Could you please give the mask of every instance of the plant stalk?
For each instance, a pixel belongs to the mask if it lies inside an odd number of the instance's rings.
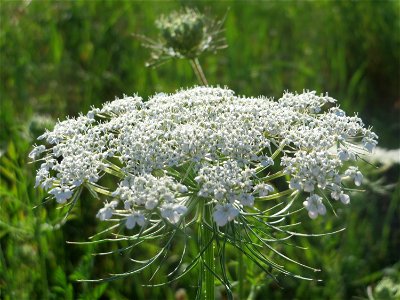
[[[205,220],[208,224],[212,224],[212,215],[209,207],[208,207],[203,204],[203,215],[200,222],[200,234],[201,238],[200,249],[205,249],[203,254],[200,272],[203,279],[202,290],[202,299],[207,300],[215,300],[215,289],[214,282],[215,264],[214,249],[213,232],[204,224]]]
[[[244,279],[246,275],[245,270],[243,257],[243,253],[240,251],[239,250],[238,265],[238,289],[239,299],[244,299]]]
[[[202,288],[202,298],[206,300],[215,300],[215,290],[214,281],[215,265],[213,233],[210,229],[205,226],[204,222],[207,222],[209,224],[213,224],[212,215],[210,208],[205,205],[204,201],[201,201],[202,204],[200,209],[200,213],[198,221],[200,223],[199,227],[200,231],[199,233],[200,237],[200,250],[205,249],[203,256],[201,265],[200,270],[201,274],[200,275],[203,281]],[[189,61],[199,81],[202,85],[207,86],[208,83],[198,59],[199,58],[194,58]]]
[[[199,62],[198,58],[195,58],[190,60],[191,65],[196,75],[196,76],[201,84],[207,86],[208,84],[207,80],[205,76],[202,68]]]

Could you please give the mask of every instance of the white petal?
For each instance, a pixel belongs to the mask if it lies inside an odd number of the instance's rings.
[[[219,226],[224,226],[228,221],[228,219],[227,214],[220,210],[218,210],[213,213],[214,220],[217,224]]]
[[[325,208],[324,204],[320,204],[318,207],[318,213],[321,215],[325,215],[326,213],[326,206]]]
[[[342,203],[347,205],[348,204],[350,203],[350,197],[346,194],[342,194],[344,193],[340,194],[340,196],[339,196]]]
[[[133,229],[135,227],[136,223],[136,217],[133,215],[131,215],[127,217],[126,223],[125,225],[127,229]]]
[[[309,211],[308,214],[311,219],[316,219],[318,216],[318,212],[314,211]]]

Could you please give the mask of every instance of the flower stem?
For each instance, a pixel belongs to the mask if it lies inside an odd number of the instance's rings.
[[[262,181],[267,182],[277,178],[285,176],[287,174],[283,171],[279,171],[274,174],[267,176],[263,178],[262,177]]]
[[[199,62],[198,58],[195,58],[190,60],[191,65],[200,83],[204,85],[208,85],[208,83],[203,71],[203,70]]]
[[[244,278],[246,275],[244,267],[243,254],[240,250],[239,252],[238,263],[238,289],[239,299],[244,299]]]
[[[201,243],[201,249],[205,249],[202,261],[201,268],[201,275],[203,279],[203,288],[202,292],[203,296],[202,299],[209,300],[215,300],[215,295],[214,280],[215,266],[213,232],[204,224],[205,220],[208,224],[212,224],[212,216],[210,208],[203,204],[203,217],[201,221],[200,227]]]
[[[287,190],[281,192],[266,196],[262,197],[256,197],[255,199],[258,201],[265,201],[277,199],[281,197],[289,195],[296,192],[297,191],[295,191],[291,189],[287,189]]]

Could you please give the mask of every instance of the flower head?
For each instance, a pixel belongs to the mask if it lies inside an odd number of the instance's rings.
[[[264,97],[252,98],[235,96],[234,92],[226,88],[195,87],[172,94],[157,94],[144,103],[139,96],[127,97],[106,103],[100,108],[93,108],[85,115],[59,122],[52,131],[47,131],[40,137],[47,145],[36,146],[29,156],[42,162],[36,177],[36,186],[44,187],[60,204],[77,198],[77,194],[85,187],[96,198],[106,197],[112,200],[100,208],[96,216],[102,221],[108,220],[131,231],[132,238],[151,239],[165,231],[170,237],[162,251],[168,251],[172,239],[178,231],[185,233],[192,226],[200,226],[204,230],[212,230],[215,238],[219,237],[229,243],[240,240],[250,247],[243,251],[261,264],[270,266],[270,262],[254,254],[256,240],[264,246],[266,240],[278,242],[293,235],[285,226],[286,219],[293,213],[301,213],[299,198],[306,193],[303,204],[311,220],[327,213],[326,206],[330,198],[348,205],[350,198],[344,191],[342,181],[350,177],[356,186],[361,185],[363,177],[354,164],[358,156],[368,154],[377,137],[370,129],[366,129],[358,116],[348,116],[334,105],[335,99],[307,91],[300,94],[286,93],[277,102]],[[105,176],[113,183],[111,189],[100,185]],[[286,274],[291,274],[276,264],[273,266]],[[284,209],[276,208],[285,203]],[[360,143],[366,151],[360,151]],[[197,16],[188,16],[196,21]]]
[[[185,8],[178,11],[174,11],[168,15],[161,16],[155,23],[160,31],[159,41],[155,41],[143,36],[138,36],[143,42],[143,46],[152,49],[151,58],[147,65],[152,66],[157,65],[171,58],[185,58],[192,59],[196,58],[205,52],[214,52],[220,49],[226,48],[225,40],[222,36],[222,30],[223,20],[219,21],[215,20],[207,15],[202,13],[195,9],[189,8]]]
[[[43,163],[37,174],[37,184],[47,188],[53,187],[50,192],[60,204],[71,198],[75,189],[82,185],[95,188],[98,180],[104,174],[119,175],[122,179],[114,191],[105,193],[115,199],[99,211],[98,217],[102,220],[109,219],[116,208],[122,204],[124,210],[133,209],[147,220],[153,213],[175,225],[189,208],[194,196],[214,200],[215,222],[220,225],[232,220],[239,213],[255,206],[259,198],[268,197],[274,190],[273,181],[268,182],[268,171],[276,160],[272,148],[276,147],[276,153],[281,153],[282,172],[290,177],[288,189],[310,193],[306,206],[311,217],[325,213],[318,191],[328,190],[334,198],[348,204],[347,197],[342,193],[341,177],[350,177],[358,187],[361,183],[363,175],[352,165],[341,175],[343,164],[355,159],[351,145],[357,136],[364,135],[376,144],[375,136],[370,130],[364,128],[359,118],[346,116],[337,109],[323,110],[324,105],[336,101],[326,95],[318,96],[313,92],[298,94],[285,93],[277,102],[264,98],[235,97],[232,90],[217,88],[197,87],[170,95],[158,94],[145,103],[137,96],[120,99],[107,103],[101,108],[94,108],[86,115],[60,122],[53,129],[40,136],[51,146],[46,149],[45,145],[36,146],[30,155],[33,159],[42,156]],[[332,153],[332,147],[338,143],[342,146]],[[180,173],[183,165],[187,170],[185,175]],[[230,208],[228,216],[223,214],[225,208]],[[111,162],[110,158],[117,159],[120,163]]]

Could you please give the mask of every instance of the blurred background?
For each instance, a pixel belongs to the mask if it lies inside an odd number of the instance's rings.
[[[111,247],[67,245],[65,241],[84,241],[101,227],[93,216],[101,205],[85,194],[65,224],[62,220],[63,215],[52,202],[37,207],[45,198],[43,191],[35,190],[35,165],[29,163],[27,156],[37,136],[57,120],[76,115],[115,97],[137,93],[145,99],[156,92],[169,92],[198,84],[188,61],[170,61],[156,69],[145,68],[149,53],[132,34],[143,34],[156,39],[157,31],[154,22],[161,15],[186,5],[209,11],[218,19],[227,15],[224,27],[228,48],[217,53],[199,57],[210,85],[230,86],[238,95],[280,97],[284,90],[300,92],[305,89],[327,92],[350,114],[356,112],[379,136],[381,149],[376,152],[373,164],[361,161],[359,165],[366,178],[365,192],[353,194],[351,206],[326,218],[302,223],[304,232],[325,232],[347,227],[344,232],[332,236],[296,240],[308,251],[290,248],[284,250],[288,256],[323,270],[313,276],[322,280],[310,282],[278,275],[279,284],[267,278],[257,269],[248,268],[247,292],[253,292],[254,299],[395,299],[400,296],[400,183],[399,179],[400,113],[400,1],[303,1],[267,2],[223,1],[219,2],[171,1],[148,2],[130,1],[0,1],[0,281],[0,299],[176,299],[193,299],[196,290],[193,278],[186,277],[169,285],[155,288],[143,287],[150,276],[135,276],[103,284],[76,282],[79,278],[93,279],[123,270],[128,261],[125,257],[112,256],[104,258],[93,257],[90,253]],[[168,260],[155,281],[161,282],[168,270]],[[147,245],[142,251],[157,251],[157,245]],[[295,265],[290,269],[303,275],[304,269]]]

